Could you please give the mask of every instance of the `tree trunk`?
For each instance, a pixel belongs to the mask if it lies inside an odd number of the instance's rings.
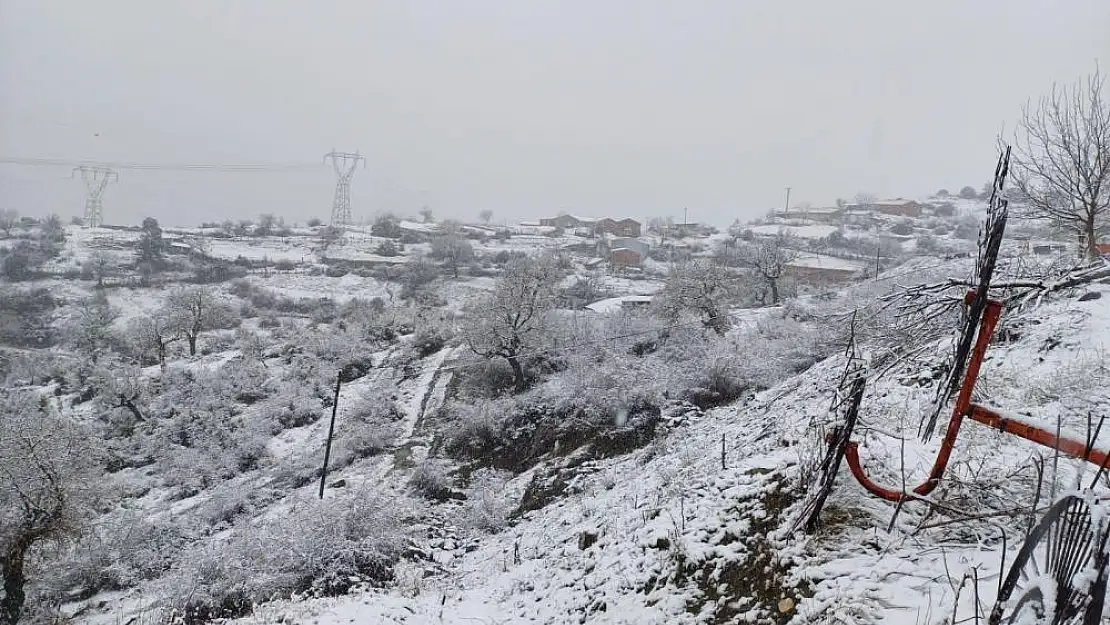
[[[1086,259],[1090,261],[1097,259],[1099,254],[1097,248],[1098,241],[1096,235],[1095,218],[1094,214],[1089,212],[1085,218],[1084,229],[1084,233],[1086,240],[1086,247],[1085,251]]]
[[[514,387],[516,392],[523,392],[526,388],[526,380],[523,368],[517,356],[508,356],[506,359],[512,369],[514,377]]]
[[[190,356],[195,356],[197,349],[196,350],[198,336],[195,334],[190,334],[187,338],[189,349]]]
[[[126,398],[122,395],[120,398],[120,406],[128,409],[139,422],[145,422],[146,420],[140,409],[138,407],[134,402],[134,398]]]
[[[779,302],[779,292],[778,288],[777,279],[770,279],[769,284],[771,291],[772,300],[771,305],[777,305]]]
[[[0,561],[0,572],[3,578],[3,595],[0,599],[0,625],[16,625],[22,612],[25,596],[24,552],[18,544]]]
[[[166,343],[159,343],[158,348],[158,355],[160,370],[164,373],[166,369]]]

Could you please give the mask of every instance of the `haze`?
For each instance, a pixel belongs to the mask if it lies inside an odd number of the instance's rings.
[[[769,2],[642,0],[509,1],[199,0],[193,2],[0,0],[0,157],[47,157],[77,160],[199,164],[316,163],[329,150],[361,150],[369,165],[355,174],[352,190],[355,219],[386,210],[413,215],[425,204],[438,216],[473,219],[485,208],[499,221],[533,218],[564,210],[582,214],[645,217],[668,214],[723,225],[782,205],[785,186],[792,186],[792,203],[828,204],[862,190],[882,195],[915,196],[987,180],[996,158],[995,136],[1017,116],[1021,103],[1092,70],[1096,59],[1110,66],[1110,4],[1104,0],[904,3],[854,0]],[[103,197],[106,223],[136,223],[148,214],[177,226],[274,212],[293,222],[329,215],[335,176],[324,166],[294,172],[232,173],[125,170]],[[0,164],[0,206],[31,215],[82,213],[85,190],[67,168]]]

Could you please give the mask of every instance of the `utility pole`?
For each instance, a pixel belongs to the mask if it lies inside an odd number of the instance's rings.
[[[351,225],[352,219],[351,215],[350,184],[354,172],[360,161],[365,168],[365,159],[358,152],[352,153],[338,152],[334,150],[324,156],[324,161],[331,159],[337,180],[331,215],[330,226],[334,229],[342,230]]]
[[[110,168],[103,166],[89,166],[83,165],[73,169],[71,173],[73,179],[79,171],[87,190],[84,216],[85,224],[90,227],[98,227],[103,224],[102,205],[102,197],[107,184],[112,181],[118,181],[118,173]]]

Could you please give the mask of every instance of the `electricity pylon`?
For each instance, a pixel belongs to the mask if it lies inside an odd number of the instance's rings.
[[[118,181],[118,173],[110,168],[102,166],[91,166],[83,165],[73,169],[71,173],[71,179],[80,171],[82,181],[85,183],[87,191],[84,216],[85,224],[90,227],[98,227],[103,224],[102,205],[102,197],[107,184],[111,181]]]
[[[350,183],[354,172],[360,161],[365,165],[365,159],[357,152],[353,153],[338,152],[334,150],[324,156],[325,163],[330,157],[337,179],[336,187],[333,202],[330,226],[336,229],[344,229],[352,223],[350,192]]]

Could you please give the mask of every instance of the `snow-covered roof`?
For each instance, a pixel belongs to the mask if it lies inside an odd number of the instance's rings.
[[[857,261],[819,254],[809,253],[800,253],[796,258],[787,264],[788,266],[846,271],[860,271],[865,268],[865,264],[861,261]]]
[[[403,229],[412,231],[430,233],[436,233],[439,229],[438,225],[433,223],[425,223],[403,220],[399,222],[398,226]]]
[[[763,225],[750,228],[753,234],[763,236],[775,236],[781,231],[794,237],[809,239],[819,239],[828,237],[838,229],[834,226],[822,225],[796,226],[770,225]]]
[[[653,297],[649,295],[629,295],[600,300],[587,305],[585,308],[594,312],[603,313],[607,313],[619,311],[626,303],[631,304],[640,304],[644,305],[652,303]]]

